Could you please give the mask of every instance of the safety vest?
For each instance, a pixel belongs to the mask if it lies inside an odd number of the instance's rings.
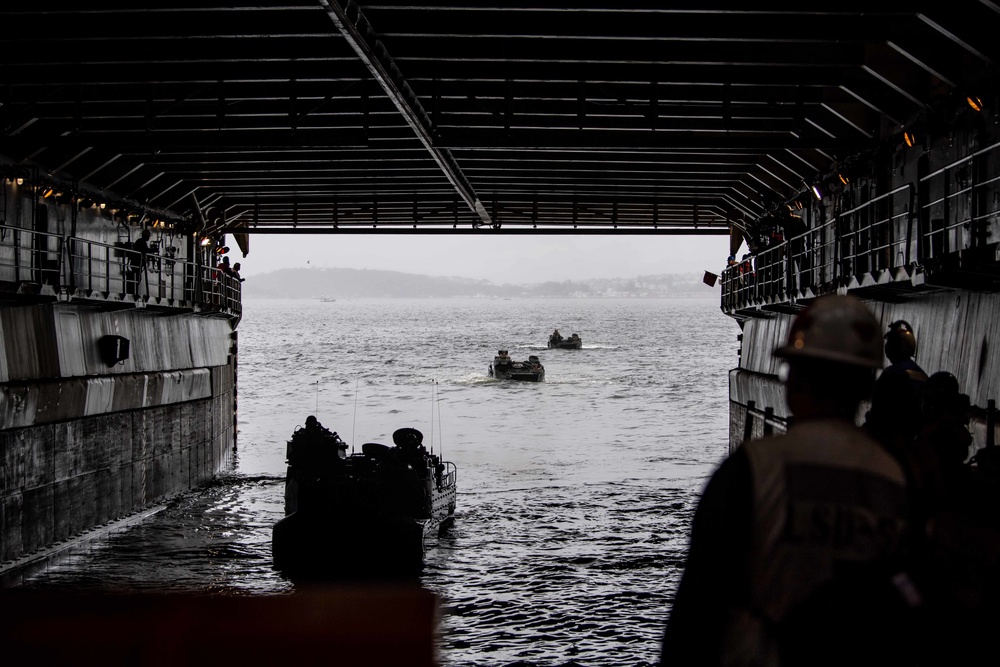
[[[855,425],[843,420],[812,420],[793,425],[785,435],[745,443],[751,469],[753,493],[753,533],[748,574],[753,611],[772,623],[780,622],[787,612],[819,587],[833,580],[836,572],[859,565],[892,561],[897,555],[908,524],[908,505],[904,472],[893,457]]]

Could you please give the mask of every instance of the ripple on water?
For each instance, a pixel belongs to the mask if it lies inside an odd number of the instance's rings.
[[[164,590],[233,595],[293,594],[297,587],[271,568],[270,529],[282,515],[286,438],[309,412],[352,442],[388,440],[396,427],[413,426],[459,467],[458,511],[454,526],[429,544],[421,584],[441,599],[441,667],[638,667],[655,663],[662,630],[683,565],[690,519],[705,477],[728,451],[728,370],[736,364],[736,324],[720,313],[716,299],[684,300],[553,299],[516,301],[441,300],[342,300],[335,310],[315,309],[313,303],[246,301],[240,328],[239,448],[233,473],[200,490],[177,498],[151,520],[114,534],[26,583],[41,588]],[[497,348],[538,354],[547,370],[544,383],[497,382],[485,374]],[[544,342],[553,325],[578,331],[586,342],[583,351],[547,350]]]

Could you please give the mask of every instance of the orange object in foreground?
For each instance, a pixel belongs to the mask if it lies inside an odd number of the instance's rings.
[[[29,658],[33,664],[58,665],[106,665],[176,666],[233,664],[247,667],[255,665],[308,664],[364,665],[368,667],[429,666],[437,665],[436,640],[438,605],[435,595],[417,586],[372,585],[368,586],[317,587],[283,596],[236,596],[168,594],[65,594],[13,589],[0,592],[0,639],[6,656]]]

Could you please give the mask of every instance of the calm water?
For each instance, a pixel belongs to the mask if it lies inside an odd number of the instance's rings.
[[[442,604],[441,665],[467,667],[519,665],[646,665],[656,663],[660,636],[683,564],[688,524],[703,480],[726,454],[728,435],[728,370],[736,365],[738,326],[719,311],[716,299],[421,300],[247,301],[239,332],[239,431],[236,464],[213,485],[182,497],[143,524],[116,533],[27,582],[25,586],[49,589],[98,589],[259,594],[292,594],[296,587],[270,567],[270,529],[283,514],[284,441],[310,412],[359,450],[363,442],[391,443],[391,432],[406,425],[423,430],[426,444],[459,466],[457,522],[448,534],[429,545],[422,585],[439,596]],[[486,369],[499,348],[507,348],[516,361],[538,354],[547,370],[544,384],[489,380]],[[544,343],[553,328],[583,336],[583,350],[547,350]]]

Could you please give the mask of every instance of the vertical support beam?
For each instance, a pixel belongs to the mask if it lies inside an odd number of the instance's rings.
[[[755,409],[755,400],[747,400],[746,413],[744,425],[743,440],[748,441],[752,438],[753,430],[753,413]]]
[[[293,136],[297,134],[297,125],[298,119],[296,110],[297,106],[297,93],[296,78],[289,79],[289,106],[288,108],[289,124]]]
[[[649,110],[650,129],[654,131],[657,129],[659,115],[658,98],[658,81],[654,78],[651,83]]]
[[[440,122],[440,83],[439,78],[435,77],[432,81],[432,101],[431,132],[436,135]]]
[[[504,120],[505,133],[509,137],[510,129],[511,129],[513,113],[513,99],[510,79],[505,79]]]
[[[370,99],[367,84],[367,80],[363,80],[361,86],[361,101],[363,121],[363,132],[366,144],[370,141]]]
[[[995,399],[989,399],[987,402],[987,413],[986,436],[986,444],[989,448],[995,446],[996,407],[996,403]]]
[[[731,125],[731,119],[732,115],[731,108],[731,87],[730,82],[726,81],[723,86],[723,128],[725,132],[729,132]]]
[[[224,86],[224,81],[219,80],[217,86],[218,87],[217,116],[218,129],[222,131],[225,127],[226,120],[226,102]]]

